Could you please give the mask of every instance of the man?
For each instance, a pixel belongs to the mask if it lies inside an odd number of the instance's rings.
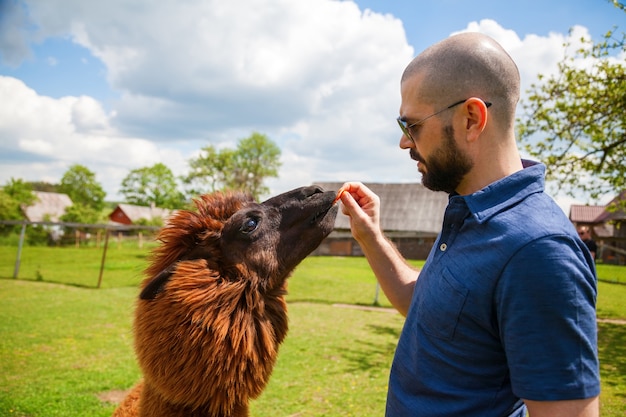
[[[578,228],[578,233],[580,238],[583,242],[590,252],[593,259],[596,260],[597,246],[596,242],[592,238],[590,228],[587,226],[582,226]]]
[[[379,225],[380,199],[361,183],[346,183],[341,198],[344,213],[350,216],[352,234],[362,248],[387,297],[406,318],[391,370],[386,413],[388,417],[404,416],[525,417],[527,410],[531,417],[598,417],[599,374],[595,312],[596,282],[593,261],[562,211],[544,191],[545,166],[520,160],[514,136],[515,108],[519,99],[519,75],[516,65],[498,43],[484,35],[466,33],[449,38],[428,48],[408,65],[401,80],[400,147],[410,151],[426,187],[451,193],[441,232],[421,272],[410,267],[382,232]]]

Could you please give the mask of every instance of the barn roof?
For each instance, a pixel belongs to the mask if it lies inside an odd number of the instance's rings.
[[[22,209],[27,219],[32,222],[47,221],[58,222],[60,218],[65,212],[66,208],[73,204],[69,196],[65,194],[49,192],[33,191],[33,193],[36,197],[35,201],[32,205],[24,207]]]
[[[626,210],[624,206],[626,199],[626,190],[624,190],[610,202],[607,204],[606,208],[598,217],[596,221],[600,222],[615,221],[622,221],[626,220]]]
[[[570,210],[569,218],[571,222],[578,223],[595,223],[598,216],[604,212],[605,206],[576,205],[571,205]]]
[[[434,192],[418,183],[366,183],[364,184],[380,197],[381,203],[380,221],[382,229],[386,232],[406,232],[426,236],[435,236],[440,232],[446,207],[448,203],[448,193]],[[349,229],[349,219],[339,211],[335,224],[335,229]],[[326,190],[337,190],[344,184],[337,182],[316,182],[315,184],[320,186]]]
[[[157,207],[153,206],[141,206],[129,204],[118,204],[117,208],[124,212],[125,215],[134,223],[141,219],[151,220],[157,218],[159,218],[165,221],[172,213],[172,210]]]
[[[606,205],[605,206],[573,205],[570,208],[570,213],[569,217],[572,222],[577,223],[605,223],[611,221],[621,221],[626,220],[626,211],[624,207],[624,202],[626,202],[626,190],[624,190]]]

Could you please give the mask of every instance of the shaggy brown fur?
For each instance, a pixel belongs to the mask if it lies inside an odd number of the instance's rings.
[[[317,187],[306,187],[287,192],[260,204],[241,194],[213,194],[200,197],[196,202],[197,212],[178,211],[159,234],[160,246],[154,250],[136,309],[134,327],[136,352],[145,379],[132,390],[115,412],[114,417],[143,416],[184,416],[239,417],[248,415],[248,402],[261,393],[269,379],[280,344],[286,336],[288,325],[285,299],[286,279],[293,270],[332,230],[337,209],[333,204],[335,192],[324,192]]]

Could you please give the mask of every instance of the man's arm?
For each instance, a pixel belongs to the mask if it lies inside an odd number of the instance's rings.
[[[528,410],[530,417],[599,417],[599,396],[587,399],[560,401],[538,401],[524,400]]]
[[[382,288],[385,294],[395,308],[405,316],[408,312],[419,271],[409,265],[396,248],[383,234],[379,224],[380,202],[379,197],[361,183],[347,183],[341,188],[347,190],[341,196],[343,207],[342,212],[350,217],[351,230],[355,239],[359,244]]]

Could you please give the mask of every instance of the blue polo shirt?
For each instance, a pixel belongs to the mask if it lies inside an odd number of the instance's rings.
[[[391,417],[425,416],[501,417],[526,415],[521,398],[540,401],[579,399],[597,396],[600,390],[595,307],[596,295],[596,278],[593,260],[564,213],[544,191],[545,165],[534,164],[471,195],[451,195],[445,212],[443,228],[417,280],[412,301],[396,351],[390,376],[386,416]]]

